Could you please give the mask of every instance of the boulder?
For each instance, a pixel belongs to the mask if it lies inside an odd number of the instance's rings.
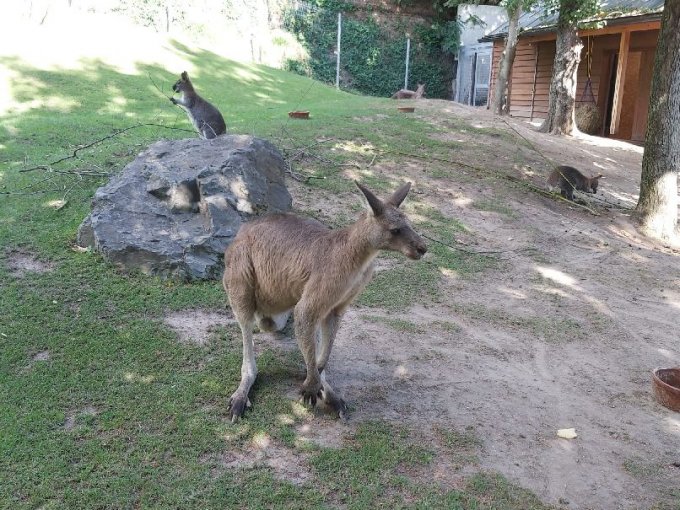
[[[220,278],[224,267],[223,254],[243,222],[265,213],[290,211],[292,199],[284,183],[285,164],[279,151],[270,142],[250,136],[226,135],[211,140],[193,139],[160,141],[153,144],[94,194],[92,211],[79,227],[77,244],[96,250],[115,265],[126,271],[137,270],[147,274],[191,280]]]

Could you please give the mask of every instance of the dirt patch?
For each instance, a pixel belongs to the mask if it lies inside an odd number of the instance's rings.
[[[11,275],[17,278],[21,278],[25,276],[29,273],[44,273],[53,270],[54,264],[46,261],[40,260],[33,254],[27,251],[21,250],[12,250],[5,253],[4,263]]]
[[[572,138],[556,137],[536,132],[530,125],[513,119],[500,120],[486,111],[442,101],[424,100],[419,103],[418,117],[439,127],[451,127],[451,141],[459,141],[450,157],[478,167],[477,171],[433,160],[424,174],[421,166],[375,160],[382,177],[412,180],[417,193],[408,199],[462,222],[466,231],[459,236],[471,249],[495,251],[496,266],[475,277],[466,279],[452,271],[442,271],[437,298],[424,297],[421,302],[398,314],[353,305],[340,328],[328,369],[328,378],[353,408],[351,423],[374,418],[392,420],[425,430],[442,421],[458,431],[472,427],[482,446],[478,454],[480,468],[498,471],[548,502],[576,509],[636,509],[677,502],[680,485],[674,463],[680,462],[680,419],[654,401],[651,389],[651,372],[654,367],[680,365],[677,329],[680,319],[679,255],[637,234],[629,215],[637,199],[642,149],[634,144],[584,135]],[[582,196],[600,216],[536,193],[503,177],[508,175],[544,188],[551,165],[514,131],[554,162],[574,166],[586,174],[601,172],[607,176],[597,196]],[[342,215],[357,216],[350,194],[338,194],[327,217]],[[325,202],[292,185],[295,201],[325,210]],[[579,437],[573,440],[557,438],[557,429],[575,427]],[[438,475],[435,461],[429,473],[454,487],[457,482]],[[391,260],[386,258],[381,269],[390,271]],[[460,127],[461,118],[475,129]],[[375,317],[399,319],[400,323]]]
[[[164,317],[163,322],[173,330],[177,335],[178,339],[181,343],[198,345],[201,346],[206,345],[210,338],[210,333],[217,327],[237,324],[230,311],[219,312],[196,309],[190,309],[172,312]]]
[[[97,409],[92,406],[87,406],[81,409],[68,412],[66,416],[64,424],[64,428],[66,431],[70,431],[74,430],[77,426],[78,421],[92,416],[96,416],[98,412]]]
[[[327,417],[318,417],[314,416],[296,427],[296,441],[301,445],[314,445],[318,447],[329,448],[339,448],[343,447],[347,436],[351,433],[352,427],[340,420],[331,420]]]
[[[276,479],[289,482],[295,485],[302,485],[308,483],[313,477],[305,455],[298,450],[286,447],[270,438],[267,434],[258,433],[245,449],[227,451],[215,456],[205,456],[200,460],[213,464],[216,471],[227,470],[247,470],[257,468],[269,468]]]
[[[39,361],[46,361],[50,359],[50,354],[49,350],[45,350],[39,352],[32,356],[31,360],[34,362]]]

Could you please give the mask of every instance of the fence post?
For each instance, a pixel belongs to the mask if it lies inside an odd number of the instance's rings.
[[[405,82],[404,89],[408,90],[409,67],[410,53],[410,37],[407,37],[407,47],[406,51],[405,70]]]
[[[336,88],[340,89],[339,85],[340,69],[341,41],[342,21],[342,15],[340,11],[338,14],[337,45],[336,70]]]

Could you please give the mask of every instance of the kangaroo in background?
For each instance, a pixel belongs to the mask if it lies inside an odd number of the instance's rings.
[[[393,99],[419,99],[423,97],[425,92],[424,93],[425,84],[418,83],[416,91],[411,91],[406,89],[402,89],[398,91],[390,97]]]
[[[550,186],[559,187],[561,191],[561,195],[570,201],[574,201],[573,193],[575,189],[587,193],[596,194],[600,178],[605,178],[602,174],[592,177],[587,177],[575,168],[568,166],[559,166],[550,173],[547,181]]]
[[[326,379],[325,370],[341,318],[350,304],[372,278],[374,259],[380,250],[399,251],[412,260],[420,259],[427,251],[425,243],[414,231],[399,207],[409,191],[411,182],[402,186],[383,202],[364,186],[355,181],[367,202],[367,209],[354,224],[334,231],[315,220],[288,214],[270,215],[243,225],[225,253],[226,268],[223,281],[233,313],[241,328],[243,340],[243,359],[240,385],[229,401],[229,411],[234,422],[243,415],[246,406],[250,406],[248,395],[257,373],[253,341],[253,327],[255,323],[265,332],[284,328],[292,309],[294,315],[295,335],[306,364],[306,377],[300,390],[305,404],[316,406],[318,396],[343,419],[346,413],[346,404],[334,391]]]
[[[226,132],[226,125],[222,115],[217,108],[197,94],[190,80],[186,71],[181,74],[180,78],[172,87],[173,91],[182,94],[179,98],[170,97],[170,101],[174,104],[181,106],[186,112],[192,123],[203,139],[211,139]]]

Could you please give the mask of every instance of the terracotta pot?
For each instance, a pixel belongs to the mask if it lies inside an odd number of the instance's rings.
[[[656,400],[666,407],[676,412],[680,412],[680,367],[672,368],[656,368],[653,372],[653,388]]]
[[[304,119],[308,119],[309,117],[309,111],[292,111],[288,113],[289,117],[293,118]]]

